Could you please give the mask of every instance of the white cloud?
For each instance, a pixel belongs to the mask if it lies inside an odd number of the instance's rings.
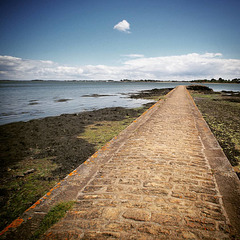
[[[116,30],[128,33],[130,33],[129,29],[130,31],[130,24],[125,20],[124,20],[120,22],[114,26],[114,30],[115,28]]]
[[[132,58],[142,58],[145,56],[141,54],[126,54],[128,55],[123,55],[121,56]]]
[[[18,79],[23,80],[38,79],[67,79],[65,80],[77,78],[83,71],[81,68],[64,66],[60,66],[52,61],[34,60],[25,59],[8,56],[0,56],[0,79],[14,79],[12,80]]]
[[[0,56],[0,79],[25,80],[37,79],[68,80],[78,79],[81,80],[100,80],[109,79],[118,80],[126,78],[131,79],[182,80],[205,79],[217,78],[221,77],[227,79],[240,78],[240,59],[227,59],[223,58],[221,53],[207,53],[203,54],[191,53],[190,54],[174,56],[158,57],[147,58],[140,54],[131,54],[125,56],[129,57],[123,63],[118,66],[96,65],[85,65],[77,67],[64,66],[51,61],[32,60],[13,57],[11,56]]]

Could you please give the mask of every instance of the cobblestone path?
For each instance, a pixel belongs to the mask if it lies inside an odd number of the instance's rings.
[[[75,207],[68,213],[66,217],[47,232],[44,239],[133,239],[230,239],[228,218],[223,206],[221,196],[210,166],[204,154],[204,147],[196,125],[196,121],[193,112],[193,104],[185,87],[179,86],[164,103],[157,106],[158,110],[153,113],[150,119],[135,131],[113,155],[108,162],[97,171],[95,175],[83,189],[79,191]]]
[[[113,140],[72,173],[61,183],[62,187],[52,191],[44,197],[43,203],[29,210],[21,221],[27,223],[25,229],[29,229],[36,224],[34,217],[41,215],[54,199],[62,200],[77,199],[74,207],[64,218],[47,231],[42,239],[138,239],[218,239],[238,239],[240,220],[239,202],[240,196],[239,181],[218,144],[200,114],[184,85],[173,90],[167,97],[156,104]],[[33,224],[27,225],[30,220]],[[48,200],[47,196],[53,194]],[[18,239],[19,234],[14,235]]]

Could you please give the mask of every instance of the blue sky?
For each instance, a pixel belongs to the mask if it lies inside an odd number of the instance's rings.
[[[0,79],[101,79],[144,78],[184,80],[199,78],[223,77],[228,78],[240,77],[240,46],[239,42],[240,36],[240,0],[129,0],[125,1],[103,0],[1,0],[0,5],[1,20],[0,25]],[[113,27],[125,20],[131,27],[125,31]]]

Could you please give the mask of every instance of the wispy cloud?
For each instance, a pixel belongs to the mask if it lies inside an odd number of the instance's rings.
[[[118,66],[96,65],[85,65],[77,67],[67,66],[61,65],[52,61],[31,60],[19,58],[11,56],[0,56],[0,79],[10,79],[15,80],[20,79],[24,80],[37,79],[68,80],[79,79],[94,80],[109,79],[118,80],[126,78],[131,79],[148,79],[171,80],[179,80],[208,79],[221,77],[226,79],[230,79],[240,77],[240,59],[224,59],[221,53],[207,53],[203,54],[191,53],[190,54],[174,56],[157,57],[147,58],[140,54],[134,54],[124,55],[128,57],[123,63]]]
[[[122,32],[130,33],[129,29],[130,31],[130,24],[125,20],[124,20],[120,22],[114,26],[114,30],[115,29]]]
[[[122,55],[123,57],[136,58],[142,58],[145,56],[141,54],[125,54],[127,55]]]

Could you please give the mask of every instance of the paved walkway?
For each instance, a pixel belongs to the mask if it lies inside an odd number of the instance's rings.
[[[76,196],[77,202],[73,209],[67,213],[66,217],[48,230],[43,239],[164,239],[237,239],[236,235],[240,224],[239,205],[240,194],[239,187],[239,181],[218,144],[199,113],[185,87],[180,86],[170,93],[165,100],[159,102],[122,133],[119,138],[114,140],[89,159],[83,166],[70,174],[66,181],[72,182],[71,190],[65,191],[65,195]],[[71,179],[72,174],[75,178]]]

